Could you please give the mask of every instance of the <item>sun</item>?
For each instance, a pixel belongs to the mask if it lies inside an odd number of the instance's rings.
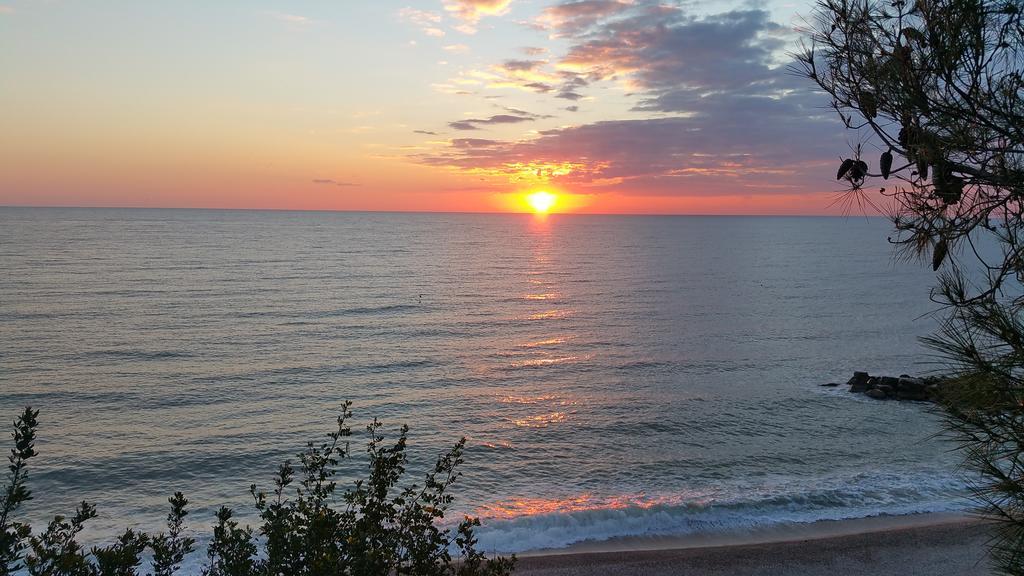
[[[535,213],[548,213],[555,203],[557,199],[556,195],[546,191],[540,191],[529,194],[526,198],[527,202],[531,206]]]

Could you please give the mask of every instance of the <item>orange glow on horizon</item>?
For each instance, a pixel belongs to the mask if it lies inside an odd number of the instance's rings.
[[[517,213],[531,213],[538,216],[555,213],[574,213],[584,211],[594,203],[595,197],[589,194],[576,194],[547,186],[540,189],[535,188],[528,190],[509,193],[500,193],[492,195],[492,206],[499,211]]]

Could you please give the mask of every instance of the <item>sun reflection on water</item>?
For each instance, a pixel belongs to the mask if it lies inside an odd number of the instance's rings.
[[[661,505],[677,505],[684,502],[697,505],[707,504],[710,500],[706,495],[679,495],[672,497],[651,497],[644,494],[623,495],[599,497],[588,492],[564,498],[513,498],[499,501],[478,507],[474,513],[481,518],[500,520],[506,520],[520,517],[550,514],[563,514],[593,510],[619,510],[629,508],[646,509]]]
[[[526,319],[533,320],[558,319],[567,317],[573,314],[574,310],[564,309],[553,309],[528,315]]]
[[[538,293],[536,294],[527,294],[523,296],[523,299],[528,300],[550,300],[554,299],[558,297],[558,293]]]
[[[544,394],[533,396],[507,395],[500,398],[499,402],[503,404],[526,406],[537,406],[543,409],[540,413],[509,418],[517,428],[545,428],[552,425],[566,422],[570,416],[576,414],[576,410],[569,408],[578,404],[576,400],[552,394]]]
[[[588,357],[585,357],[573,355],[574,356],[551,357],[537,358],[510,363],[510,368],[521,368],[538,367],[575,362]]]
[[[529,259],[519,272],[523,287],[516,300],[509,302],[515,309],[516,332],[509,335],[504,348],[491,357],[507,359],[508,364],[492,366],[492,375],[508,374],[520,369],[535,371],[536,376],[530,376],[525,391],[519,380],[498,380],[502,383],[511,382],[510,393],[500,397],[493,413],[496,420],[503,423],[510,440],[530,444],[530,437],[543,434],[540,429],[570,425],[577,413],[576,406],[579,401],[562,392],[562,374],[567,374],[567,366],[592,360],[593,354],[581,349],[575,340],[574,321],[562,322],[575,314],[576,310],[563,302],[567,296],[559,282],[564,264],[557,257],[555,223],[542,219],[530,219],[524,239],[528,246]],[[536,393],[544,389],[536,386],[551,388],[554,393]],[[568,295],[568,302],[572,302],[572,296]]]
[[[532,405],[541,403],[560,406],[574,405],[578,402],[574,400],[564,398],[551,394],[546,395],[529,396],[511,395],[507,395],[500,398],[500,402],[506,404],[517,404]]]
[[[521,344],[517,345],[522,348],[531,348],[561,344],[562,344],[568,341],[570,337],[554,337]]]
[[[545,414],[541,414],[524,418],[516,419],[512,420],[513,424],[518,427],[533,428],[545,428],[553,424],[565,422],[568,418],[570,413],[559,411]]]

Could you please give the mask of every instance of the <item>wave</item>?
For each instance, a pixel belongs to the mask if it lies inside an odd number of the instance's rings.
[[[408,304],[391,304],[389,305],[359,307],[340,309],[320,314],[324,316],[338,316],[361,315],[388,314],[390,313],[405,312],[419,309],[423,306]]]
[[[182,351],[160,350],[118,349],[109,349],[107,350],[95,350],[81,353],[81,357],[87,359],[135,360],[142,361],[153,361],[164,360],[185,359],[194,357],[193,353]]]
[[[822,480],[796,491],[790,482],[779,484],[788,488],[753,488],[733,487],[725,493],[693,493],[682,496],[649,497],[644,495],[598,499],[585,496],[559,501],[528,502],[521,510],[551,510],[511,517],[518,508],[502,502],[481,510],[483,526],[478,530],[479,548],[489,552],[508,553],[561,548],[581,542],[626,537],[675,536],[722,533],[737,533],[774,526],[890,515],[965,511],[969,506],[964,482],[949,474],[929,471],[911,476],[880,473],[864,473]]]
[[[383,304],[378,306],[362,306],[324,310],[266,310],[254,311],[248,310],[229,313],[225,316],[235,319],[282,319],[287,320],[291,323],[309,323],[326,318],[357,316],[390,315],[428,309],[422,304]]]

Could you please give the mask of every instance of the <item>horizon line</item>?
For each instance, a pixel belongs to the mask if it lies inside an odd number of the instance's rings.
[[[293,212],[371,214],[422,214],[455,215],[459,214],[476,215],[516,215],[545,217],[556,216],[630,216],[653,217],[663,216],[684,217],[756,217],[837,218],[889,218],[883,214],[799,214],[777,213],[762,214],[752,213],[733,214],[713,213],[667,213],[645,212],[554,212],[546,213],[502,211],[444,211],[422,210],[373,210],[314,208],[253,208],[231,207],[185,207],[163,206],[122,206],[116,205],[104,206],[59,205],[0,204],[0,209],[65,209],[88,210],[168,210],[254,212]]]

